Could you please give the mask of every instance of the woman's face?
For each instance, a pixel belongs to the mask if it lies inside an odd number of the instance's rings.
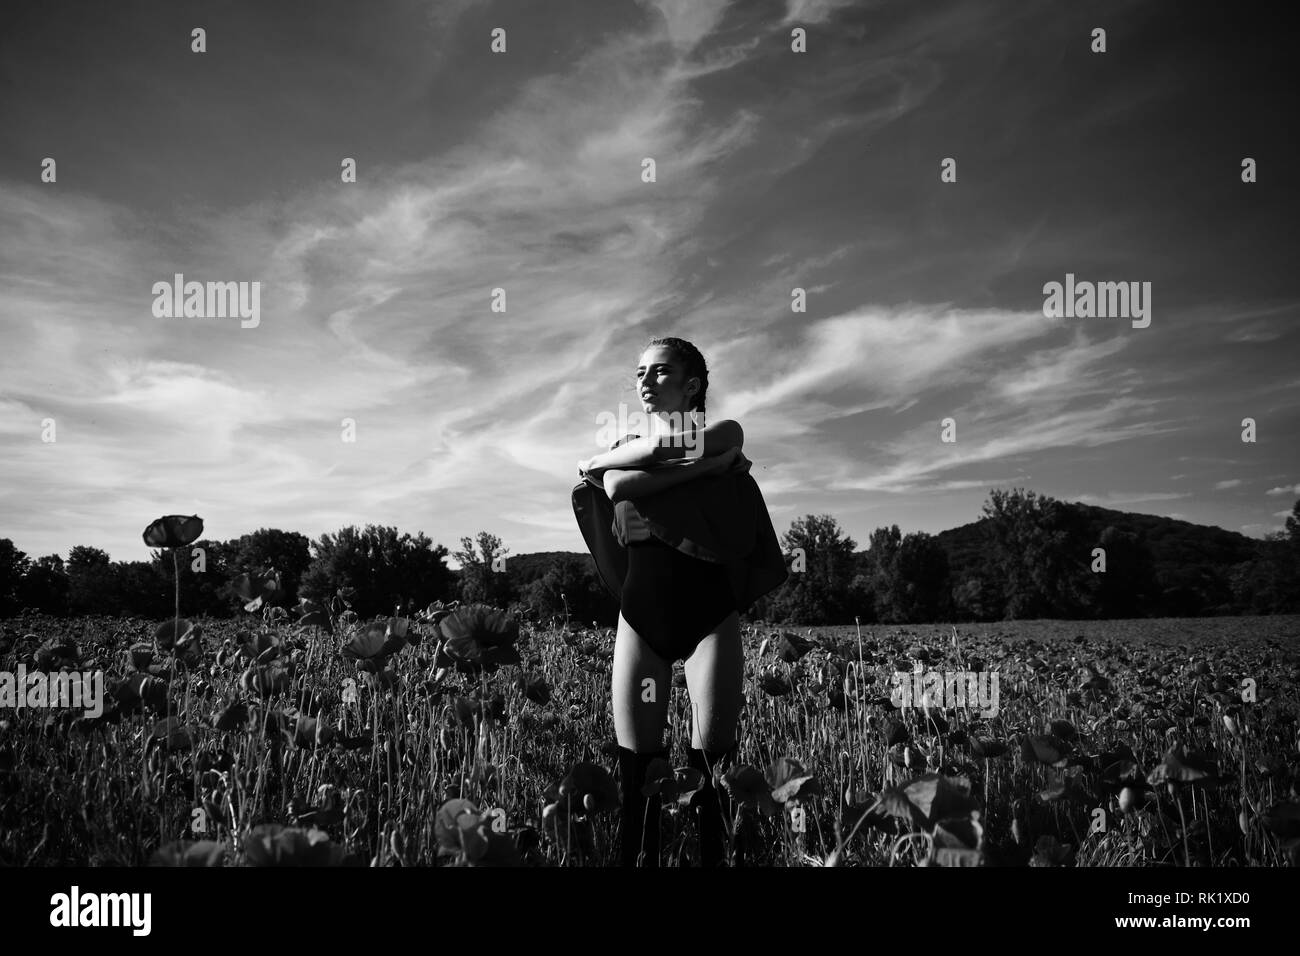
[[[699,382],[696,378],[687,378],[684,366],[679,362],[671,349],[665,346],[652,346],[643,353],[636,370],[638,397],[642,400],[643,411],[648,414],[657,413],[663,414],[676,412],[684,414],[688,411],[692,397],[698,392]]]

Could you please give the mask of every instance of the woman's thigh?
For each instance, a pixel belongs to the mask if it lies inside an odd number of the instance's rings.
[[[735,742],[739,720],[744,704],[744,658],[738,613],[733,611],[716,629],[702,640],[685,663],[685,674],[691,707],[692,747],[709,750],[725,750]]]
[[[663,733],[667,725],[667,714],[671,691],[671,665],[656,654],[619,613],[612,669],[612,695],[616,737],[621,746],[640,752],[656,750],[663,746]]]

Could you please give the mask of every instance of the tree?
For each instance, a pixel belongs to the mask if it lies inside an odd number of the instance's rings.
[[[399,603],[415,608],[450,597],[451,574],[445,563],[446,548],[431,541],[421,533],[413,537],[409,533],[399,535],[396,528],[368,525],[363,531],[349,525],[333,535],[323,534],[319,541],[312,541],[313,561],[300,582],[300,593],[315,600],[325,600],[343,586],[355,588],[351,606],[362,617],[392,613]]]
[[[30,566],[30,560],[26,554],[17,548],[9,538],[0,539],[0,617],[10,616],[22,608],[19,604],[21,583]]]
[[[887,623],[915,623],[950,619],[952,611],[947,555],[936,539],[924,532],[914,532],[902,537],[898,525],[877,528],[869,538],[868,561],[870,587],[874,595],[877,620]]]
[[[34,608],[48,614],[61,615],[67,612],[69,580],[63,559],[57,554],[52,554],[40,558],[30,566],[19,585],[18,602],[21,606]]]
[[[246,573],[257,574],[272,571],[279,572],[282,592],[273,602],[288,607],[296,607],[301,579],[311,565],[310,540],[301,533],[262,528],[228,543],[230,555],[227,561],[227,576],[232,579]]]
[[[1001,619],[1004,612],[1000,590],[985,575],[975,574],[964,578],[961,583],[952,589],[952,599],[955,613],[959,619],[987,622]]]
[[[902,602],[895,592],[898,584],[897,563],[903,535],[897,525],[876,528],[870,535],[866,557],[866,579],[873,596],[875,620],[884,623],[897,623],[904,620],[900,607]]]
[[[1100,616],[1110,618],[1129,618],[1147,616],[1144,612],[1159,598],[1160,589],[1156,579],[1153,555],[1138,534],[1120,530],[1112,525],[1104,528],[1097,545],[1105,551],[1106,571],[1096,573],[1095,607]]]
[[[582,561],[570,554],[553,561],[545,574],[524,586],[521,599],[535,610],[541,619],[554,618],[564,619],[566,612],[574,623],[586,625],[594,621],[607,624],[617,619],[618,605],[597,578],[587,570]]]
[[[109,614],[122,613],[113,569],[108,553],[98,548],[78,545],[70,550],[66,566],[69,581],[68,598],[70,612],[74,614]]]
[[[1090,577],[1089,564],[1092,546],[1086,536],[1086,529],[1079,513],[1056,499],[1017,489],[1009,492],[994,488],[983,508],[990,564],[1001,587],[1006,617],[1013,619],[1048,617],[1072,618],[1092,613],[1091,593],[1098,583]]]
[[[1230,574],[1230,582],[1235,608],[1244,613],[1263,614],[1300,612],[1300,553],[1289,533],[1276,532],[1266,536],[1258,545],[1257,557],[1234,566]]]
[[[853,539],[844,535],[838,523],[832,516],[824,514],[797,519],[783,536],[782,543],[787,556],[799,548],[806,561],[806,570],[792,572],[785,582],[771,595],[762,612],[779,621],[810,625],[843,623],[851,618],[849,594],[854,578],[854,551],[856,544]]]
[[[101,600],[99,613],[123,615],[139,615],[152,618],[170,618],[174,611],[175,593],[170,564],[165,569],[161,561],[116,562],[110,565],[108,573],[109,587]],[[194,613],[194,609],[182,604],[184,614]]]
[[[468,537],[461,537],[461,549],[452,555],[461,565],[460,590],[463,603],[485,603],[504,608],[513,597],[509,576],[503,571],[494,571],[499,559],[503,560],[508,551],[498,537],[482,530],[477,537],[479,553],[474,552],[474,542]]]
[[[897,578],[894,588],[894,597],[903,620],[914,623],[950,620],[952,609],[947,554],[932,536],[924,532],[913,532],[904,537],[900,543],[895,564]]]

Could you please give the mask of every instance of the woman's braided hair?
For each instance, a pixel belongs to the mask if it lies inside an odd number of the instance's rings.
[[[700,389],[692,399],[692,409],[705,413],[706,396],[708,385],[708,371],[704,358],[698,349],[689,341],[675,337],[653,338],[647,347],[660,346],[670,349],[685,368],[684,381],[697,376],[700,380]]]

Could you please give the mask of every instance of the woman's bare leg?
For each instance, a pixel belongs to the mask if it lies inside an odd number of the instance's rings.
[[[671,664],[660,658],[619,613],[612,669],[612,701],[617,742],[621,746],[640,754],[662,749],[671,690]]]
[[[685,663],[685,674],[692,713],[691,728],[691,747],[712,752],[726,750],[736,742],[739,719],[744,707],[743,681],[744,675],[744,660],[738,613],[734,612],[719,625],[717,630],[703,639]]]

